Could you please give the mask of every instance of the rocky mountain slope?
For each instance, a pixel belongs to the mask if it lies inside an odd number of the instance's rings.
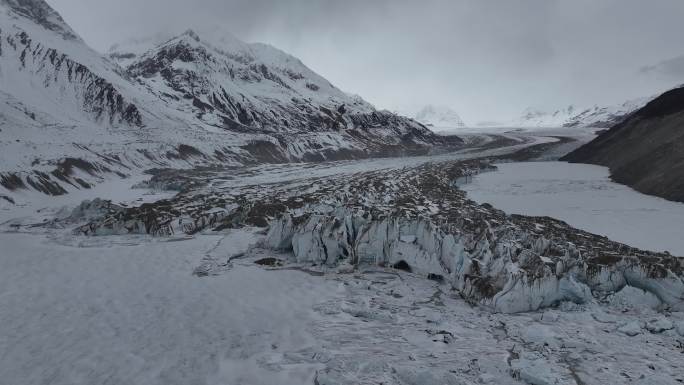
[[[30,380],[66,385],[78,378],[89,384],[112,378],[120,382],[161,384],[199,382],[243,383],[253,378],[274,383],[385,384],[612,384],[615,378],[636,379],[635,383],[679,384],[684,377],[680,364],[684,326],[683,259],[666,254],[641,251],[574,228],[552,218],[509,215],[488,205],[475,204],[457,187],[476,172],[491,170],[488,160],[528,159],[547,143],[513,141],[503,148],[446,154],[442,156],[305,164],[269,164],[235,169],[169,170],[156,174],[148,185],[182,190],[178,195],[149,196],[149,190],[107,193],[112,201],[95,199],[66,210],[60,197],[27,212],[16,206],[0,224],[2,307],[6,315],[0,335],[8,342],[7,360],[0,360],[0,370],[8,378],[25,379],[27,361],[47,363],[28,375]],[[136,354],[135,370],[131,370],[131,354]],[[62,197],[76,205],[77,196]],[[90,359],[94,346],[99,359]],[[58,353],[65,360],[50,360]]]
[[[626,120],[600,135],[596,139],[564,157],[563,160],[582,163],[592,163],[609,167],[614,180],[628,185],[644,193],[660,196],[672,200],[684,202],[684,88],[676,88],[665,93],[647,104],[633,114]]]
[[[384,111],[379,111],[359,97],[347,95],[316,74],[295,58],[265,44],[247,44],[229,36],[211,36],[213,43],[207,42],[196,33],[189,31],[159,44],[143,48],[135,54],[123,51],[105,58],[90,48],[44,0],[0,0],[0,187],[0,194],[10,195],[29,189],[55,195],[89,187],[111,177],[124,177],[152,168],[182,168],[218,165],[241,165],[249,163],[303,161],[393,155],[420,154],[460,145],[459,139],[438,137],[418,122]]]
[[[550,112],[532,108],[526,109],[520,117],[508,125],[515,127],[580,127],[609,128],[627,118],[633,112],[645,105],[651,98],[640,98],[615,105],[602,107],[597,105],[587,108],[580,108],[573,105]]]

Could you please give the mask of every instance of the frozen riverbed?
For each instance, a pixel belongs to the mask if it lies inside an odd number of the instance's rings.
[[[548,216],[563,220],[575,227],[642,249],[656,251],[668,251],[675,255],[684,256],[684,239],[681,227],[684,220],[684,205],[659,198],[642,194],[626,186],[612,182],[607,168],[592,165],[572,164],[561,162],[530,162],[497,165],[499,171],[482,174],[474,178],[473,182],[462,187],[470,197],[480,203],[488,203],[509,213],[537,216]]]

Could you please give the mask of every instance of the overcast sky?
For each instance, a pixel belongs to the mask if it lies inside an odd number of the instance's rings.
[[[294,55],[343,90],[359,94],[380,108],[406,110],[430,103],[453,107],[468,124],[486,120],[506,120],[517,116],[527,107],[550,109],[569,105],[612,104],[657,92],[684,82],[684,1],[676,0],[316,0],[47,0],[93,48],[104,52],[114,43],[131,37],[150,35],[160,31],[182,31],[195,26],[220,25],[244,40],[269,43]]]

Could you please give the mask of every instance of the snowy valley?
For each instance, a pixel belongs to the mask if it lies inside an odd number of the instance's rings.
[[[677,226],[684,213],[684,204],[641,194],[611,180],[608,168],[558,162],[567,153],[585,153],[603,139],[594,130],[613,126],[612,135],[621,135],[618,123],[649,125],[652,120],[640,120],[649,98],[609,108],[566,109],[550,114],[529,111],[516,125],[500,129],[468,128],[452,108],[429,105],[408,117],[374,107],[361,97],[342,91],[293,56],[267,44],[243,42],[222,29],[208,27],[123,40],[103,55],[92,49],[44,0],[0,0],[0,378],[12,385],[53,384],[355,385],[360,384],[436,385],[679,384],[684,383],[684,248]],[[667,110],[666,119],[650,114],[650,119],[676,121],[680,112]]]
[[[609,128],[625,120],[628,116],[648,103],[652,98],[641,98],[627,101],[618,105],[604,106],[595,105],[587,108],[580,108],[572,105],[550,112],[533,108],[526,109],[519,118],[507,125],[514,127],[538,127],[542,128],[557,127],[576,127],[580,128],[585,127],[590,127],[600,129]]]

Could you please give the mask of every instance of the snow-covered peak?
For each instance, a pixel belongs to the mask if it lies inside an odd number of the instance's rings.
[[[282,93],[287,100],[292,98],[294,90],[298,99],[309,100],[320,104],[335,105],[344,105],[360,112],[374,112],[373,106],[358,97],[350,97],[302,63],[299,59],[272,46],[261,43],[249,43],[242,41],[221,27],[200,27],[186,30],[180,34],[162,33],[148,37],[132,39],[112,46],[108,53],[109,57],[134,74],[148,76],[168,65],[176,69],[184,68],[195,72],[199,71],[203,76],[211,72],[228,74],[232,83],[258,82],[251,89],[260,88],[263,96],[275,96]],[[270,90],[265,89],[269,81],[279,84]],[[226,82],[226,77],[213,79],[221,84]],[[146,74],[141,73],[141,67],[145,67]],[[271,95],[264,95],[265,90]],[[151,62],[157,63],[150,67]]]
[[[106,53],[108,57],[123,67],[127,67],[140,56],[152,48],[160,45],[174,37],[166,33],[159,33],[150,36],[131,38],[112,45]]]
[[[426,125],[438,128],[461,128],[466,126],[458,114],[452,109],[450,107],[444,106],[427,105],[417,112],[414,116],[415,120]]]
[[[602,128],[609,127],[619,122],[632,112],[640,108],[653,98],[651,97],[630,100],[620,104],[609,106],[600,106],[596,105],[583,108],[579,108],[574,105],[552,111],[546,111],[542,109],[530,108],[524,110],[520,117],[508,125],[512,127],[591,127]]]
[[[563,125],[565,121],[566,121],[572,117],[575,109],[571,104],[570,106],[552,111],[547,111],[539,108],[531,107],[528,108],[523,111],[520,117],[513,125],[523,127],[559,127]]]
[[[229,31],[222,27],[214,26],[205,26],[200,28],[190,28],[180,33],[164,32],[144,37],[138,37],[126,40],[111,46],[107,54],[111,58],[116,61],[123,67],[127,67],[146,53],[150,51],[156,51],[163,47],[183,42],[190,44],[195,47],[202,46],[209,49],[215,53],[224,55],[244,64],[259,62],[266,64],[294,67],[314,73],[298,59],[270,45],[262,43],[247,43],[237,38]]]
[[[243,42],[227,32],[204,28],[207,31],[189,30],[167,39],[161,35],[120,44],[110,51],[110,56],[124,66],[129,76],[136,79],[157,95],[160,100],[177,111],[192,112],[191,118],[214,127],[241,129],[249,128],[281,131],[293,129],[313,130],[322,127],[335,127],[348,126],[344,119],[345,114],[367,114],[375,111],[374,107],[359,97],[351,97],[307,67],[298,59],[267,44]]]

